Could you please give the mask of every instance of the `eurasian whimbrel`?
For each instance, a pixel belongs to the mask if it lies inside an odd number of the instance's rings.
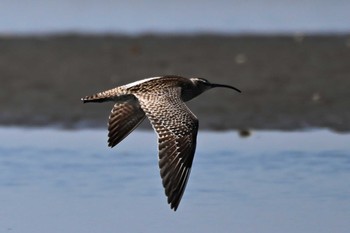
[[[109,133],[108,146],[113,147],[121,141],[139,125],[147,115],[158,137],[159,166],[162,181],[169,204],[174,211],[177,209],[185,189],[187,181],[189,177],[196,146],[196,140],[198,128],[198,121],[196,117],[188,108],[184,102],[188,101],[199,95],[205,91],[215,87],[221,87],[230,88],[240,92],[237,88],[231,86],[219,84],[213,84],[206,80],[201,78],[187,78],[172,75],[168,76],[156,77],[145,79],[121,86],[89,96],[82,98],[82,102],[100,102],[111,101],[116,102],[109,117],[108,127]]]

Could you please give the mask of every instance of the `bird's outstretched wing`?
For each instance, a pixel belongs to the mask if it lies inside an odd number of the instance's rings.
[[[117,102],[114,106],[109,117],[108,128],[109,132],[108,137],[108,146],[113,147],[121,141],[128,135],[142,122],[145,117],[144,111],[142,110],[138,101],[134,96],[125,101],[121,102]]]
[[[185,189],[190,173],[196,146],[196,140],[198,128],[198,121],[195,115],[192,113],[181,99],[180,94],[180,88],[166,88],[158,93],[135,95],[138,99],[142,108],[146,114],[158,135],[159,165],[163,185],[165,189],[165,193],[168,198],[168,202],[175,211],[178,207]]]

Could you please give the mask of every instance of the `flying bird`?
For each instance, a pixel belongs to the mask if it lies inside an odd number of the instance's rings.
[[[158,150],[160,174],[168,203],[173,210],[176,211],[183,195],[190,173],[196,147],[196,141],[198,129],[198,119],[184,103],[188,101],[208,90],[217,87],[229,88],[239,92],[242,92],[233,86],[211,83],[205,79],[201,78],[188,78],[172,75],[148,78],[85,97],[81,99],[84,103],[93,102],[104,102],[109,101],[116,102],[109,117],[108,128],[108,146],[114,147],[135,129],[147,116],[158,137]]]

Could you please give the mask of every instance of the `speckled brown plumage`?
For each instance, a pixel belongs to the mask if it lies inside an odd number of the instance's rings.
[[[184,102],[189,100],[197,96],[203,92],[214,87],[226,87],[240,91],[231,86],[209,83],[206,79],[193,78],[189,79],[178,76],[165,76],[146,79],[125,85],[106,91],[82,98],[82,102],[97,102],[112,101],[116,102],[110,114],[108,126],[109,134],[109,138],[108,142],[110,147],[114,147],[138,126],[143,120],[147,116],[158,136],[159,168],[162,181],[168,201],[172,209],[176,210],[178,207],[185,189],[191,169],[196,146],[196,140],[198,128],[198,121],[196,117],[188,108]]]

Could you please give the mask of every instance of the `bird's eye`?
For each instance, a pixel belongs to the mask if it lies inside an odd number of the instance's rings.
[[[201,78],[196,79],[200,82],[207,83],[208,83],[208,80]]]

